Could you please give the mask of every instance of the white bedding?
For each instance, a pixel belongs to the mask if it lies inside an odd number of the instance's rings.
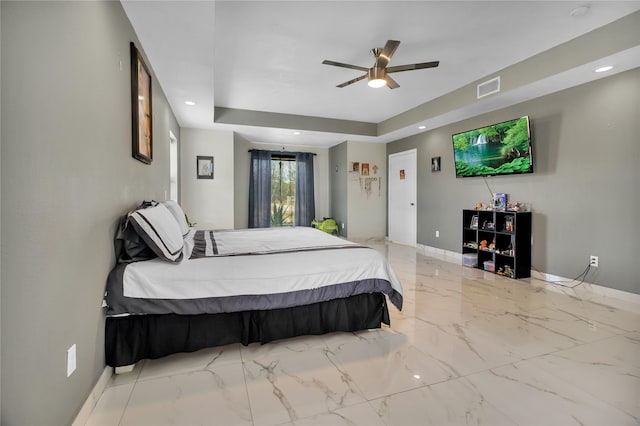
[[[123,276],[123,296],[131,298],[160,299],[192,299],[246,295],[257,295],[293,292],[370,279],[387,280],[398,294],[402,296],[402,286],[383,255],[375,250],[363,247],[311,228],[298,227],[254,230],[226,231],[214,232],[219,256],[189,259],[193,245],[194,230],[185,237],[184,260],[180,263],[171,263],[158,259],[128,264]],[[283,250],[287,252],[274,253]]]

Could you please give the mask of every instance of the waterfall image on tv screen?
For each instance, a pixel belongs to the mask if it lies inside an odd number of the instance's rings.
[[[529,117],[520,118],[452,135],[453,141],[456,177],[467,177],[529,173],[533,172],[533,166],[529,122]]]

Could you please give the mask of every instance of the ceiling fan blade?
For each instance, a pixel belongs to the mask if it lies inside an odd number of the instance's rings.
[[[358,77],[350,80],[344,83],[338,85],[335,87],[342,88],[362,80],[367,77],[367,73],[363,75]]]
[[[399,45],[401,41],[393,40],[388,40],[385,45],[380,54],[378,58],[378,64],[382,67],[386,67]]]
[[[347,64],[333,61],[325,60],[321,63],[328,65],[331,65],[341,67],[363,71],[368,71],[368,68],[362,67],[360,66]]]
[[[405,71],[422,69],[427,68],[431,68],[438,67],[440,61],[432,61],[434,62],[429,62],[412,64],[404,65],[389,67],[386,70],[387,73],[391,73]]]
[[[389,76],[387,75],[385,79],[387,83],[387,87],[388,87],[391,89],[395,89],[401,86],[393,79]]]

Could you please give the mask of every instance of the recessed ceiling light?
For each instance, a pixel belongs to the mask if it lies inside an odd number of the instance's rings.
[[[614,67],[612,66],[604,66],[599,68],[598,68],[594,71],[598,73],[609,71]]]
[[[185,101],[184,103],[189,106],[193,106],[197,104],[193,101]]]
[[[417,127],[419,128],[417,129],[422,129],[420,130],[425,129],[426,129],[426,126],[422,125]]]
[[[295,135],[299,135],[302,133],[298,131],[296,131],[292,133]]]

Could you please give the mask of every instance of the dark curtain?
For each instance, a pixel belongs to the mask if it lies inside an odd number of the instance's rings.
[[[271,181],[271,152],[267,151],[252,150],[251,155],[250,182],[249,195],[249,217],[248,224],[249,228],[263,228],[270,227]]]
[[[295,212],[295,226],[310,226],[315,217],[314,179],[313,160],[314,154],[310,153],[296,153],[296,179]]]

